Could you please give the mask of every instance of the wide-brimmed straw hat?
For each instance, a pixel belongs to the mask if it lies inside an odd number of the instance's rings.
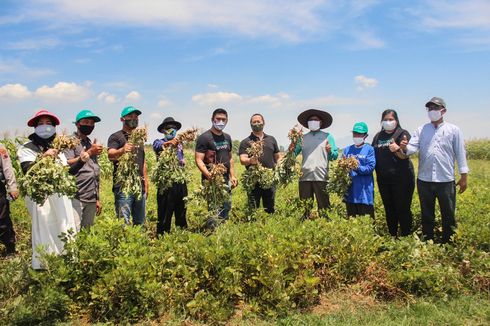
[[[328,127],[332,124],[333,120],[332,116],[327,112],[321,110],[313,109],[308,109],[300,114],[297,119],[298,119],[298,122],[306,128],[308,128],[308,121],[311,116],[317,116],[319,117],[321,121],[320,128],[323,129]]]

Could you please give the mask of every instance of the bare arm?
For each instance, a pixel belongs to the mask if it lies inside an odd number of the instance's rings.
[[[275,154],[274,152],[274,162],[277,163],[281,158],[281,154],[280,152],[276,152]]]
[[[234,188],[238,185],[238,181],[236,177],[235,176],[234,165],[234,161],[232,157],[230,159],[230,172],[229,170],[230,176],[230,180],[232,184],[232,188]]]
[[[196,152],[195,153],[195,161],[196,165],[203,175],[208,179],[209,179],[210,175],[210,173],[207,168],[204,162],[205,153]]]
[[[239,156],[240,162],[242,165],[247,166],[257,164],[257,159],[255,158],[249,158],[248,154],[240,154]]]

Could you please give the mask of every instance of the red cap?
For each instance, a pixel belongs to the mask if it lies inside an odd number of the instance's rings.
[[[55,126],[60,124],[59,118],[55,115],[52,113],[51,113],[45,109],[41,109],[28,121],[27,125],[30,127],[34,127],[38,119],[43,116],[46,116],[52,119],[54,123]]]

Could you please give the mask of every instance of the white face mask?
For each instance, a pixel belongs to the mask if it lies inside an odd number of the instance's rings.
[[[222,131],[225,127],[226,126],[226,122],[222,121],[214,121],[213,123],[213,127],[218,130]]]
[[[363,144],[364,142],[364,137],[353,137],[353,141],[354,145],[359,146]]]
[[[54,135],[56,131],[54,126],[48,125],[37,125],[39,126],[35,127],[35,134],[37,134],[40,138],[47,139]]]
[[[316,131],[320,129],[320,121],[315,120],[311,120],[309,121],[308,122],[308,129],[310,129],[312,131]]]
[[[381,124],[382,128],[387,131],[391,131],[395,129],[397,125],[397,124],[396,120],[393,120],[389,121],[382,121]]]
[[[428,116],[431,121],[431,122],[435,122],[441,119],[442,115],[442,114],[441,110],[430,110],[432,111],[428,111]]]

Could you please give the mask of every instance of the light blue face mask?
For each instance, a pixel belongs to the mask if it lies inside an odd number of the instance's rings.
[[[55,127],[51,125],[39,125],[35,127],[35,134],[37,134],[40,138],[47,139],[54,135],[56,131]]]
[[[171,140],[175,138],[177,130],[173,128],[169,129],[164,131],[166,141],[167,140]]]

